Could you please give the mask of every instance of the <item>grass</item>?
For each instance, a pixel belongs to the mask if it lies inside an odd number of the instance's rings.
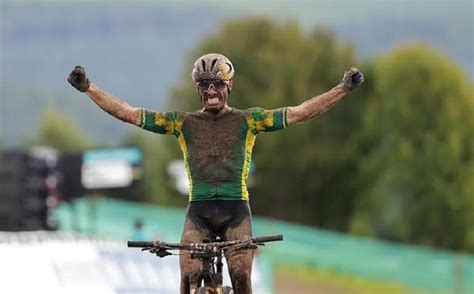
[[[304,267],[278,267],[276,271],[275,282],[275,293],[280,294],[293,293],[297,294],[322,293],[341,294],[345,293],[358,294],[373,293],[408,294],[421,294],[429,292],[417,289],[412,289],[402,285],[377,281],[353,276],[346,274],[324,270]]]

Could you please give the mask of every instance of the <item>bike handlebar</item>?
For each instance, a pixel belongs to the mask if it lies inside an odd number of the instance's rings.
[[[166,245],[168,244],[163,242],[149,241],[128,241],[127,244],[128,247],[133,247],[146,248],[153,247],[157,246],[157,243],[164,244],[162,245]],[[249,240],[253,243],[262,243],[266,242],[279,241],[283,240],[283,236],[281,235],[274,235],[272,236],[268,236],[256,237]],[[180,244],[173,244],[175,246]],[[243,243],[246,240],[242,240]]]
[[[154,246],[154,242],[150,241],[128,241],[127,243],[127,247],[152,247]]]
[[[272,236],[267,236],[257,237],[253,238],[254,242],[258,243],[269,242],[275,241],[279,241],[283,240],[283,236],[281,235],[276,235]]]

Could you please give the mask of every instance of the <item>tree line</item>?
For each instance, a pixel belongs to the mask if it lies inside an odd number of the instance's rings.
[[[189,54],[182,79],[177,83],[170,96],[168,109],[193,111],[201,107],[190,77],[191,64],[199,55],[210,52],[221,52],[231,59],[236,69],[233,91],[228,102],[231,106],[243,109],[256,106],[269,109],[296,105],[335,86],[348,66],[355,65],[365,73],[366,81],[362,87],[346,97],[327,113],[309,122],[279,132],[259,134],[254,150],[253,161],[256,167],[250,190],[252,213],[338,231],[441,248],[474,252],[474,115],[474,86],[465,73],[444,54],[425,44],[404,44],[388,53],[363,60],[358,59],[356,50],[351,43],[340,41],[329,29],[319,28],[305,34],[296,23],[275,23],[265,18],[252,18],[227,22]],[[136,129],[122,143],[141,146],[145,155],[145,184],[136,192],[135,199],[165,205],[186,205],[186,198],[178,196],[166,172],[166,163],[181,156],[176,140]],[[87,144],[74,136],[81,131],[62,132],[53,121],[55,114],[49,109],[45,114],[36,143],[43,141],[60,149],[86,148]],[[68,119],[60,118],[62,127]]]

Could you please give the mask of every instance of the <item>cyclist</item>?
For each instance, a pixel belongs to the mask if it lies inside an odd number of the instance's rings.
[[[89,81],[82,66],[75,66],[67,81],[78,90],[85,93],[104,111],[121,120],[159,134],[175,135],[181,148],[190,183],[189,201],[181,243],[196,243],[219,234],[225,240],[247,239],[252,237],[251,211],[248,202],[247,179],[249,171],[253,146],[258,133],[281,130],[291,125],[304,122],[325,112],[364,81],[363,75],[356,67],[347,70],[339,84],[327,92],[308,100],[297,106],[268,110],[257,107],[241,110],[228,106],[228,99],[233,87],[234,67],[230,60],[221,54],[211,53],[199,57],[194,64],[191,75],[203,108],[194,112],[173,111],[161,112],[134,107],[105,92]],[[235,293],[251,293],[251,273],[253,254],[251,250],[233,252],[226,256],[230,277]],[[189,293],[189,277],[199,270],[199,262],[186,255],[180,255],[181,277],[181,293]]]

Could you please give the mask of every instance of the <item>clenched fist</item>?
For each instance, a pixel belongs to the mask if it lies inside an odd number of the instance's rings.
[[[351,69],[346,70],[342,79],[340,83],[346,91],[350,92],[352,91],[364,82],[364,77],[362,73],[356,68],[354,67],[349,68]]]
[[[90,82],[86,75],[84,68],[80,66],[75,66],[75,67],[70,74],[67,80],[70,84],[78,90],[82,92],[86,92],[90,86]]]

